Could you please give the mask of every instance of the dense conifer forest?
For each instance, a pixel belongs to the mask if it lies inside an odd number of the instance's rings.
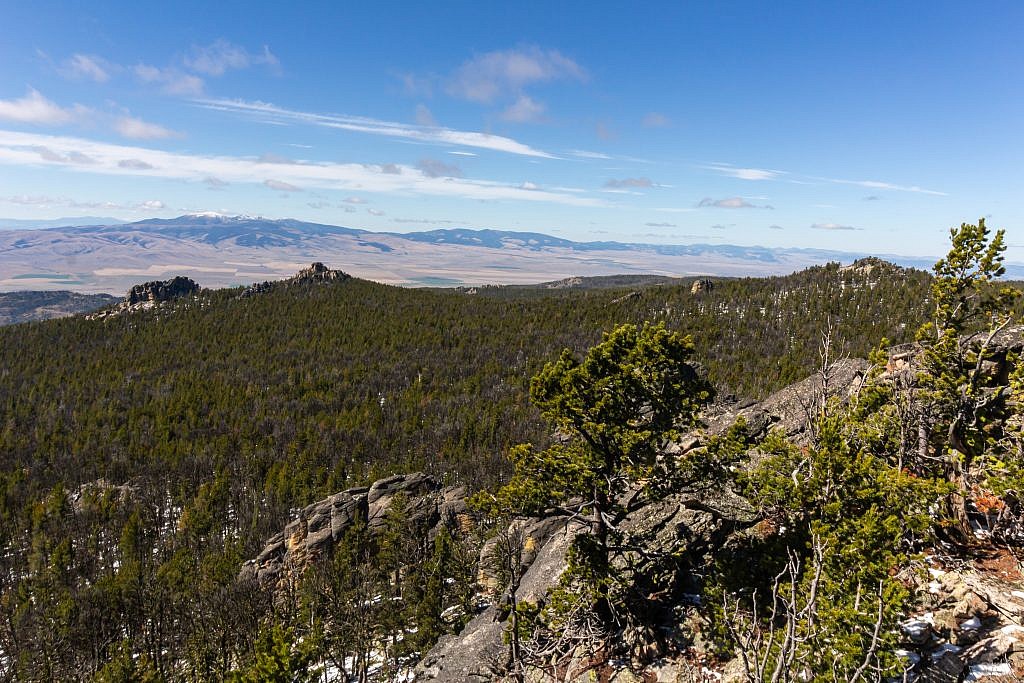
[[[714,279],[712,287],[695,292],[688,281],[631,288],[570,289],[484,288],[472,291],[402,289],[355,279],[322,285],[276,287],[255,297],[239,298],[239,290],[203,291],[198,297],[96,321],[80,317],[0,328],[0,653],[0,671],[19,681],[77,678],[217,680],[292,641],[288,626],[297,618],[365,605],[361,586],[333,583],[340,573],[311,573],[315,586],[286,609],[258,588],[235,581],[243,561],[254,557],[299,507],[388,474],[421,470],[476,490],[504,481],[510,472],[505,453],[512,443],[549,443],[550,434],[529,400],[529,379],[564,347],[583,351],[619,324],[649,321],[693,336],[695,355],[720,395],[760,398],[810,373],[818,365],[821,331],[831,324],[842,354],[865,358],[883,337],[895,343],[910,341],[929,310],[929,274],[876,263],[844,269],[832,264],[773,279]],[[418,635],[396,653],[423,649],[459,619],[439,620],[442,610],[467,601],[464,584],[446,590],[437,577],[451,577],[466,551],[447,538],[402,549],[401,516],[394,517],[388,541],[369,555],[357,527],[337,563],[383,570],[384,591],[405,580],[419,587],[398,613],[373,617],[418,624]],[[378,561],[380,551],[414,561],[405,575]]]

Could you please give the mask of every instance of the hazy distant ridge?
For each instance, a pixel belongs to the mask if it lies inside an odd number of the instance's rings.
[[[123,293],[132,283],[184,273],[207,287],[230,286],[286,277],[311,261],[323,261],[360,277],[396,284],[525,284],[570,277],[621,274],[756,276],[784,274],[827,261],[848,262],[869,254],[822,250],[710,244],[660,245],[608,241],[578,242],[542,233],[449,228],[410,233],[379,232],[287,219],[201,214],[120,224],[57,227],[0,232],[0,290],[70,289],[77,291]],[[885,255],[887,259],[902,265],[929,268],[933,260]],[[1024,266],[1009,266],[1011,276],[1024,276]]]

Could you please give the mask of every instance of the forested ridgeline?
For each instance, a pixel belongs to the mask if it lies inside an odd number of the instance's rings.
[[[581,351],[619,324],[652,320],[694,336],[695,354],[721,392],[760,397],[809,373],[817,364],[821,331],[831,323],[844,353],[864,357],[884,336],[895,342],[910,340],[928,309],[928,274],[875,264],[846,270],[834,264],[779,278],[719,280],[695,293],[690,282],[630,289],[543,290],[483,288],[476,293],[401,289],[358,280],[282,288],[239,299],[239,290],[222,290],[103,320],[73,318],[0,329],[0,564],[0,647],[15,678],[44,680],[91,676],[144,662],[160,677],[216,678],[250,655],[275,606],[265,594],[236,582],[239,567],[303,505],[393,472],[426,471],[474,489],[493,484],[509,471],[505,453],[511,444],[549,441],[543,421],[528,400],[528,380],[563,347]],[[421,546],[417,556],[428,565],[433,551]]]

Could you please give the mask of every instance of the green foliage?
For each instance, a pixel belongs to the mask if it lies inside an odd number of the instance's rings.
[[[663,324],[637,326],[625,324],[610,332],[580,360],[567,348],[555,362],[548,363],[531,381],[531,397],[561,441],[539,452],[525,445],[512,449],[513,477],[494,497],[494,504],[505,511],[536,512],[550,506],[572,511],[589,522],[589,532],[576,537],[568,557],[568,569],[561,578],[563,589],[555,594],[547,612],[548,627],[558,632],[565,627],[560,622],[582,606],[593,610],[599,621],[616,620],[615,589],[617,572],[609,560],[621,536],[616,525],[626,514],[618,500],[632,483],[675,474],[674,459],[659,459],[664,447],[684,429],[696,425],[699,408],[710,400],[714,390],[690,362],[693,352],[693,339],[668,331]]]
[[[759,447],[761,462],[740,477],[746,497],[761,511],[763,539],[757,553],[722,559],[723,563],[741,561],[755,564],[741,572],[722,572],[719,585],[729,594],[741,596],[739,611],[756,610],[748,632],[770,630],[795,634],[759,645],[762,651],[749,654],[753,659],[768,652],[770,661],[791,656],[801,672],[847,681],[865,660],[891,674],[898,673],[898,662],[889,654],[898,642],[898,622],[914,598],[900,576],[911,558],[914,541],[926,535],[933,522],[927,507],[936,499],[938,487],[934,482],[910,475],[863,447],[854,410],[832,403],[817,417],[814,443],[800,448],[773,432]],[[717,610],[718,618],[734,617]]]
[[[234,662],[249,659],[261,623],[295,621],[295,610],[275,614],[267,592],[236,580],[239,568],[288,522],[290,510],[386,474],[423,469],[479,489],[507,477],[513,467],[500,456],[509,444],[531,442],[542,452],[552,442],[545,423],[527,399],[527,379],[562,348],[587,349],[616,323],[652,320],[674,329],[684,322],[694,339],[694,354],[724,390],[759,398],[809,372],[817,356],[817,331],[829,315],[842,321],[851,354],[862,354],[883,334],[901,342],[923,320],[926,273],[896,270],[870,276],[832,264],[783,277],[717,280],[713,291],[692,297],[688,282],[643,288],[588,291],[482,288],[479,294],[402,289],[356,280],[332,286],[278,288],[262,296],[239,300],[237,289],[202,293],[197,300],[102,321],[76,318],[0,328],[0,538],[6,543],[0,562],[0,647],[8,656],[10,678],[57,681],[100,670],[127,648],[166,678],[224,679]],[[411,533],[400,554],[423,563],[433,550]],[[395,578],[394,562],[387,589],[414,597],[418,588]],[[374,618],[395,623],[408,616],[393,606]],[[307,611],[322,615],[330,608],[314,596]],[[586,476],[569,471],[555,490]],[[547,487],[534,497],[535,507],[550,499]],[[585,463],[578,451],[564,459]]]
[[[956,493],[947,500],[950,514],[968,535],[967,505],[972,489],[987,479],[992,457],[1002,451],[1003,425],[1009,415],[1007,400],[1012,388],[988,369],[1015,362],[1013,358],[1000,357],[992,341],[1013,320],[1013,306],[1020,294],[1018,290],[996,281],[1003,275],[1004,232],[1000,229],[993,236],[982,218],[976,225],[964,224],[950,231],[952,246],[947,256],[936,263],[931,289],[934,308],[932,319],[921,327],[917,335],[922,347],[922,369],[917,378],[918,389],[915,399],[920,406],[919,445],[916,455],[916,466],[934,476],[942,476],[953,483]]]
[[[296,643],[291,632],[280,625],[274,625],[261,630],[256,641],[254,661],[243,670],[232,672],[227,679],[233,683],[303,683],[316,680],[316,675],[310,668],[312,658],[308,648]]]

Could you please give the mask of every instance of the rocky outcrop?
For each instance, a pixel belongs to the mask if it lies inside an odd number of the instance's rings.
[[[697,295],[709,292],[714,289],[714,283],[711,279],[703,278],[694,281],[691,286],[691,295]]]
[[[443,487],[436,478],[420,473],[398,475],[374,482],[371,486],[348,489],[303,508],[283,530],[268,540],[262,552],[254,559],[243,564],[239,576],[240,580],[255,579],[262,585],[276,587],[303,570],[314,560],[329,553],[356,519],[364,519],[371,533],[377,532],[383,527],[386,515],[397,494],[402,493],[406,499],[406,522],[428,529],[431,539],[440,523],[466,515],[465,492],[461,487]]]
[[[248,287],[240,294],[240,298],[247,298],[268,292],[278,285],[311,284],[349,280],[351,276],[343,271],[330,269],[321,262],[314,262],[309,267],[302,269],[294,276],[285,280],[277,282],[266,281],[254,284]]]
[[[163,281],[152,281],[133,286],[127,293],[123,301],[117,305],[88,316],[87,319],[104,319],[128,313],[152,308],[161,304],[196,295],[200,290],[200,286],[190,278],[182,276],[177,276],[169,280]]]
[[[129,290],[125,298],[125,303],[129,306],[144,302],[152,302],[157,303],[192,295],[198,292],[200,288],[196,282],[189,278],[182,276],[178,276],[166,281],[152,281],[136,285]]]
[[[972,681],[1020,680],[1012,677],[1024,673],[1024,583],[1015,558],[1006,551],[994,551],[991,556],[972,566],[962,566],[948,571],[933,557],[928,568],[930,584],[921,587],[926,599],[919,612],[904,622],[902,628],[905,644],[899,654],[905,661],[909,674],[921,683],[955,683],[965,676]]]
[[[747,528],[756,518],[742,499],[728,492],[718,491],[713,495],[677,494],[653,502],[645,499],[643,486],[626,496],[631,509],[620,526],[630,544],[649,549],[649,556],[674,556],[680,571],[688,574],[699,571],[734,532]],[[496,596],[491,605],[473,618],[459,634],[445,636],[423,658],[416,668],[417,679],[451,683],[472,680],[494,680],[508,652],[502,636],[507,626],[502,590],[485,571],[480,580]],[[579,521],[562,515],[537,519],[516,519],[511,526],[522,530],[525,570],[517,595],[519,601],[539,603],[558,582],[566,567],[566,554],[574,539],[587,528]],[[620,570],[630,572],[641,593],[655,591],[658,587],[644,585],[654,573],[650,558],[628,554],[620,559]],[[632,647],[653,651],[658,649],[658,634],[633,634]],[[652,605],[667,606],[684,595],[666,595],[652,600]],[[696,590],[685,579],[677,583],[682,590]],[[492,544],[485,544],[480,556],[485,559]],[[652,629],[657,617],[651,613]],[[628,628],[625,638],[632,637]]]
[[[748,433],[752,436],[764,435],[771,429],[781,430],[785,435],[799,443],[805,443],[809,419],[824,396],[845,400],[851,398],[862,384],[870,363],[863,359],[847,358],[832,364],[825,381],[820,374],[815,374],[772,394],[761,402],[749,401],[725,400],[709,408],[704,417],[707,424],[706,434],[722,434],[741,417],[746,423]],[[700,433],[685,438],[673,448],[677,453],[699,445]]]
[[[293,283],[305,283],[328,282],[349,279],[349,275],[343,271],[330,269],[320,262],[313,262],[310,267],[301,270],[293,277],[286,282]]]
[[[503,663],[506,651],[503,635],[507,625],[502,613],[503,605],[500,600],[493,600],[492,604],[472,618],[460,633],[443,636],[433,648],[421,659],[416,668],[416,681],[429,680],[450,683],[479,680],[495,680],[497,672]],[[560,516],[541,519],[520,519],[512,522],[521,528],[525,542],[523,562],[525,569],[517,595],[517,600],[535,603],[541,601],[557,582],[566,568],[566,554],[572,542],[584,529],[583,523]],[[485,573],[481,580],[492,592],[503,590],[490,581]],[[480,554],[486,558],[490,546],[485,546]]]

